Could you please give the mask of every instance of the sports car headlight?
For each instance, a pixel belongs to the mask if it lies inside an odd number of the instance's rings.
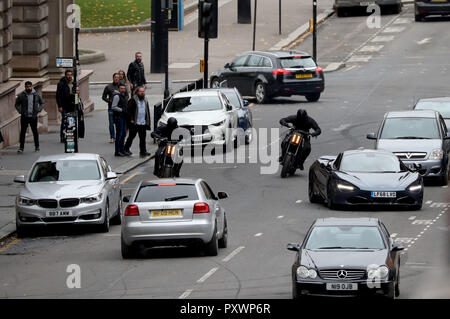
[[[299,266],[297,269],[297,276],[300,278],[304,279],[309,278],[313,279],[317,277],[317,273],[316,270],[312,269],[308,269],[307,267],[303,266]]]
[[[221,121],[216,123],[211,124],[211,125],[216,126],[221,126],[225,124],[225,119]]]
[[[417,192],[421,190],[422,190],[422,184],[419,182],[415,182],[408,187],[408,191],[413,192]]]
[[[93,195],[85,197],[80,199],[81,203],[91,204],[94,203],[100,202],[102,199],[103,195],[101,193],[99,194]]]
[[[429,159],[432,160],[439,160],[443,158],[444,154],[443,150],[441,149],[434,149],[433,151],[432,149]]]
[[[385,266],[382,266],[368,270],[368,278],[371,279],[384,279],[388,276],[389,272],[389,268]]]
[[[356,188],[354,185],[353,185],[347,182],[343,181],[338,181],[336,184],[337,187],[340,191],[345,192],[351,192],[357,189]]]
[[[17,199],[17,201],[18,205],[25,206],[32,206],[36,204],[36,200],[31,199],[26,197],[19,196]]]

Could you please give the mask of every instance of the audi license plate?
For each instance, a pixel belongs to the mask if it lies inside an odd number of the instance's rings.
[[[155,218],[174,217],[178,217],[182,216],[182,214],[181,209],[166,209],[162,210],[152,210],[151,213],[151,217]]]
[[[337,291],[354,291],[358,290],[358,284],[356,283],[327,283],[326,286],[326,290]]]
[[[65,211],[47,211],[46,213],[46,217],[68,217],[72,216],[72,211],[68,210],[63,210]]]
[[[396,192],[377,191],[376,191],[375,192],[371,192],[371,197],[376,198],[396,198]]]

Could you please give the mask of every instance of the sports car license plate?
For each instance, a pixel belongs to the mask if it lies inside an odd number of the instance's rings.
[[[72,211],[68,210],[64,210],[66,211],[47,211],[46,213],[46,217],[68,217],[72,216]]]
[[[172,217],[181,216],[181,210],[179,209],[166,209],[162,210],[152,210],[151,213],[151,217],[155,218],[164,217]]]
[[[375,192],[371,192],[371,197],[376,198],[396,198],[396,192],[395,192],[377,191]]]
[[[326,290],[339,291],[353,291],[358,290],[358,284],[356,283],[327,283],[326,286]]]
[[[299,79],[307,78],[311,78],[313,77],[312,74],[296,74],[296,78]]]

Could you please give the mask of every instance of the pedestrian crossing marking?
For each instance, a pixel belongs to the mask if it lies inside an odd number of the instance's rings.
[[[394,40],[394,36],[393,35],[391,36],[377,36],[372,39],[371,42],[388,42]]]
[[[346,62],[369,62],[369,60],[373,57],[369,55],[370,56],[364,55],[360,55],[356,56],[357,55],[353,56]]]
[[[411,223],[414,225],[429,225],[426,227],[430,227],[428,226],[434,223],[433,222],[432,220],[415,220]]]
[[[367,45],[363,47],[358,51],[361,52],[377,52],[381,50],[384,46],[385,45],[377,45],[373,46]]]
[[[407,28],[405,27],[399,26],[401,27],[389,27],[384,30],[383,29],[383,33],[398,33],[403,31]]]

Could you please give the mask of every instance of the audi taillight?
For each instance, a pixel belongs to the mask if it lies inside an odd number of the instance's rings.
[[[139,210],[138,206],[134,205],[128,205],[126,208],[125,212],[125,216],[139,216]]]
[[[201,202],[199,203],[195,203],[194,206],[193,213],[196,214],[210,213],[210,209],[208,204],[206,203]]]
[[[291,71],[284,69],[277,69],[272,71],[273,75],[286,75],[291,74]]]

